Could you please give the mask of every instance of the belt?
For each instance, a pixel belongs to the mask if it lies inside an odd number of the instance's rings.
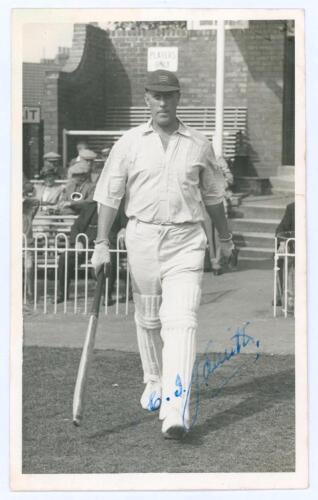
[[[175,223],[177,222],[160,221],[154,220],[156,221],[146,221],[139,219],[135,217],[131,217],[130,220],[135,220],[142,223],[154,225],[163,226],[177,226],[182,224],[193,225],[198,224],[202,224],[202,222],[200,221],[187,221],[181,222]]]

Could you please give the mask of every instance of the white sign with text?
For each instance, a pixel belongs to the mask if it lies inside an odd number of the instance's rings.
[[[154,71],[159,69],[163,69],[175,72],[178,70],[178,47],[148,47],[148,58],[147,71]]]

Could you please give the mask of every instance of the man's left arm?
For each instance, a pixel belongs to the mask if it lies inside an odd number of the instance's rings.
[[[227,239],[232,236],[229,230],[228,223],[226,217],[223,202],[213,205],[207,205],[205,206],[208,213],[217,230],[220,239]]]
[[[208,143],[204,152],[200,177],[200,187],[203,200],[207,211],[218,232],[222,256],[226,257],[230,257],[234,246],[232,239],[232,235],[229,230],[228,223],[225,213],[224,206],[224,198],[225,186],[224,177],[217,163],[213,149],[212,144]]]

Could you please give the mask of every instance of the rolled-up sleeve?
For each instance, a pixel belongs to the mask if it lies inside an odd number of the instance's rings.
[[[113,147],[107,160],[97,183],[94,195],[94,200],[101,204],[109,206],[113,208],[118,209],[125,192],[128,168],[127,170],[126,148],[120,139]]]
[[[205,205],[215,205],[220,203],[224,200],[225,183],[223,174],[217,163],[212,144],[209,142],[205,147],[202,153],[201,169],[200,176],[200,188],[203,201]]]

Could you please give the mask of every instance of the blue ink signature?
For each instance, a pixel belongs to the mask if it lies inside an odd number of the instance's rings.
[[[260,347],[260,341],[255,339],[246,333],[246,327],[251,323],[247,322],[242,328],[237,328],[236,332],[231,338],[233,344],[230,351],[226,350],[220,355],[218,357],[216,361],[212,361],[209,356],[208,350],[213,341],[208,342],[205,352],[205,358],[202,370],[202,374],[205,385],[208,386],[209,377],[220,367],[226,362],[239,355],[244,347],[245,348],[248,344],[254,344],[258,350]],[[194,415],[190,424],[189,429],[194,425],[198,417],[200,405],[200,375],[199,371],[200,361],[197,357],[194,365],[190,385],[186,396],[186,400],[184,405],[183,420],[185,423],[185,413],[190,395],[191,388],[195,386],[195,410]],[[251,362],[246,362],[234,370],[230,376],[224,379],[224,380],[217,389],[215,394],[211,397],[216,397],[220,392],[241,370]],[[260,356],[259,350],[255,355],[254,362],[258,360]]]
[[[150,394],[148,405],[148,410],[151,411],[155,411],[159,409],[161,405],[161,397],[157,395],[159,394],[155,391]]]
[[[241,329],[237,329],[235,334],[230,338],[236,342],[229,352],[226,349],[223,354],[219,355],[218,359],[216,361],[212,362],[207,352],[208,349],[212,342],[213,341],[209,341],[205,353],[205,361],[203,367],[203,377],[207,384],[210,375],[226,361],[229,361],[231,358],[240,354],[242,346],[244,349],[250,342],[255,343],[257,348],[259,348],[260,342],[258,341],[254,341],[253,337],[246,334],[245,329],[247,324]],[[259,353],[257,353],[257,357],[259,357]]]
[[[201,361],[197,357],[193,368],[191,380],[188,390],[183,387],[180,375],[178,374],[175,381],[176,389],[173,397],[181,397],[183,393],[187,393],[184,404],[183,420],[185,421],[185,413],[190,396],[191,389],[195,389],[195,410],[193,418],[190,424],[190,428],[194,425],[199,415],[200,403],[200,373],[202,370],[202,377],[205,386],[208,386],[209,379],[217,369],[221,367],[226,362],[237,356],[241,353],[242,349],[246,348],[250,344],[254,344],[258,350],[260,346],[260,341],[255,339],[246,333],[246,327],[251,323],[247,322],[242,327],[237,329],[234,335],[229,339],[233,341],[230,351],[226,349],[223,353],[219,355],[214,362],[210,357],[209,352],[212,341],[208,341],[205,351],[202,369],[200,371],[200,365]],[[234,369],[230,376],[224,379],[211,397],[216,397],[227,384],[244,368],[250,363],[250,361],[240,365],[239,367]],[[157,392],[153,392],[149,397],[148,410],[155,411],[159,409],[162,401]],[[258,360],[261,352],[257,351],[253,362]],[[170,401],[171,397],[167,396],[165,401]]]
[[[148,405],[147,407],[149,411],[155,411],[159,409],[161,405],[161,398],[156,391],[155,391],[150,394],[149,399]],[[183,388],[180,375],[177,375],[176,379],[175,384],[177,388],[173,395],[176,397],[181,397],[183,392],[187,392]],[[166,397],[166,401],[170,401],[170,397]]]

